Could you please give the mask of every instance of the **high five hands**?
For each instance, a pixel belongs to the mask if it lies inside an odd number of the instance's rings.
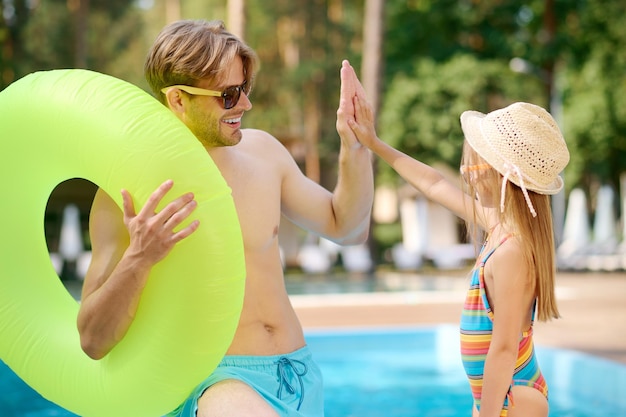
[[[357,148],[362,146],[351,128],[350,123],[354,123],[357,119],[356,107],[358,102],[367,103],[365,91],[353,68],[347,60],[343,60],[340,72],[341,85],[339,106],[337,112],[337,118],[336,127],[344,146],[351,148]]]

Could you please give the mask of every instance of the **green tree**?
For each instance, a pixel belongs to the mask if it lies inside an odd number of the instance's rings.
[[[22,44],[22,34],[23,28],[27,25],[30,11],[27,0],[15,0],[0,3],[0,41],[0,90],[4,88],[18,77],[21,73],[21,65],[25,60]]]
[[[0,37],[3,43],[3,52],[0,67],[2,87],[33,71],[63,68],[85,68],[113,75],[134,83],[140,81],[144,52],[143,47],[137,34],[141,32],[141,14],[132,0],[43,0],[36,2],[13,0],[6,3],[12,5],[10,13],[6,11],[0,27]]]
[[[363,5],[341,0],[277,0],[272,2],[248,0],[247,4],[248,24],[246,31],[246,40],[257,52],[261,60],[261,68],[253,93],[253,109],[246,117],[246,125],[257,127],[270,131],[280,140],[294,148],[303,147],[306,151],[300,160],[307,175],[331,189],[334,184],[339,137],[334,129],[339,95],[339,71],[342,59],[358,57]]]
[[[572,153],[572,159],[566,178],[570,184],[587,188],[593,187],[599,183],[610,184],[617,188],[619,183],[619,176],[626,171],[626,49],[626,28],[621,18],[626,12],[626,2],[590,0],[578,2],[578,11],[569,15],[564,26],[564,34],[572,45],[566,54],[567,62],[564,80],[564,119],[565,131]]]
[[[385,86],[380,121],[380,135],[400,149],[429,163],[442,162],[454,167],[458,166],[463,138],[458,118],[464,110],[473,109],[486,112],[514,101],[531,101],[545,106],[549,104],[544,80],[536,76],[515,73],[508,67],[512,58],[534,59],[537,67],[546,66],[532,51],[541,47],[542,41],[538,33],[546,25],[536,10],[543,2],[482,2],[447,0],[434,2],[393,0],[387,3],[389,7],[385,47],[386,61]],[[393,178],[388,167],[381,166],[383,180]]]
[[[566,171],[568,188],[581,185],[587,187],[594,181],[615,183],[626,165],[625,104],[626,28],[620,20],[626,11],[626,3],[618,0],[550,0],[482,2],[467,0],[417,1],[393,0],[387,2],[385,94],[381,116],[381,135],[388,137],[400,148],[409,152],[417,152],[429,159],[438,157],[451,164],[458,155],[454,155],[447,140],[451,137],[459,143],[458,116],[462,110],[470,108],[484,112],[516,100],[532,101],[553,111],[561,124],[572,153],[572,161]],[[515,57],[527,63],[526,74],[512,75],[508,65]],[[403,105],[411,105],[410,112]],[[501,97],[493,101],[494,94]]]
[[[461,53],[442,63],[426,58],[417,61],[411,72],[395,74],[386,90],[383,108],[380,117],[380,135],[393,146],[429,164],[443,162],[453,167],[458,167],[462,148],[463,136],[459,121],[460,114],[467,109],[487,109],[505,106],[512,98],[529,101],[541,93],[541,85],[536,83],[530,88],[520,81],[523,77],[511,71],[508,67],[508,63],[496,60],[479,60],[473,55]],[[387,182],[399,179],[387,165],[381,165],[380,173],[382,181]]]

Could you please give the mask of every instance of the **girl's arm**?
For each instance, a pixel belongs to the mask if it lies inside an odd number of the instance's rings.
[[[465,192],[444,177],[440,172],[394,148],[378,138],[374,126],[374,117],[372,108],[363,95],[358,95],[355,99],[355,121],[351,120],[347,121],[360,142],[385,161],[403,178],[414,187],[425,195],[429,199],[444,206],[463,219],[473,221],[472,204],[476,204],[477,213],[483,212],[482,208],[477,201],[473,201]],[[485,227],[484,221],[478,218],[480,227]]]

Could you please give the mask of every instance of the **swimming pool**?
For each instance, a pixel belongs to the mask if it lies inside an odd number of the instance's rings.
[[[396,329],[308,332],[307,339],[324,375],[327,417],[467,417],[472,406],[471,393],[461,364],[457,326]],[[549,384],[551,417],[585,417],[626,416],[626,365],[571,351],[538,347],[537,352],[542,369]]]
[[[461,364],[458,349],[458,329],[454,326],[443,325],[434,327],[419,327],[387,329],[308,331],[306,339],[324,375],[327,417],[467,417],[472,403],[468,385]],[[542,368],[550,387],[550,417],[587,417],[626,416],[626,365],[571,351],[539,347],[537,351]],[[5,417],[70,417],[74,415],[45,400],[36,394],[0,362],[0,416]]]

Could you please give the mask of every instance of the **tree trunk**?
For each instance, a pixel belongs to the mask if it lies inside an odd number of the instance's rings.
[[[245,39],[245,24],[246,20],[245,15],[245,0],[228,0],[227,5],[228,10],[227,11],[228,18],[227,27],[229,31],[237,36],[241,39]]]
[[[363,27],[363,58],[361,72],[362,82],[373,108],[377,113],[380,103],[380,79],[382,72],[382,48],[383,34],[384,12],[383,8],[384,4],[384,0],[366,0],[365,7],[365,21]]]
[[[305,159],[305,175],[317,183],[321,183],[320,161],[318,145],[318,141],[320,134],[320,127],[321,121],[319,88],[315,83],[310,83],[304,86],[304,91],[305,97],[304,104],[305,108],[304,127],[304,133],[307,149]]]
[[[382,66],[382,50],[384,29],[384,0],[366,0],[365,5],[365,20],[363,26],[363,56],[361,72],[361,78],[364,88],[376,114],[376,122],[378,118],[378,111],[380,107],[380,98]],[[378,248],[372,233],[370,233],[367,244],[370,252],[370,256],[376,264]],[[372,161],[374,172],[377,172],[377,158]],[[374,225],[373,216],[370,220],[370,230]]]
[[[165,5],[165,12],[166,22],[170,23],[181,19],[181,5],[180,0],[166,0]]]
[[[87,57],[88,53],[87,40],[89,9],[89,0],[67,0],[67,8],[74,18],[74,68],[87,68]]]

